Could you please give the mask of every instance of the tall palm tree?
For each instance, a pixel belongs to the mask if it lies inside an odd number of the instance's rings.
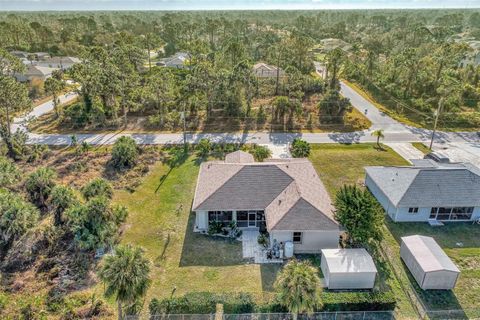
[[[380,148],[380,139],[383,139],[384,137],[384,131],[381,129],[379,129],[374,131],[370,134],[373,136],[377,138],[377,142],[376,142],[378,147]]]
[[[286,265],[278,276],[275,283],[275,288],[278,294],[280,301],[292,314],[294,320],[296,320],[298,313],[313,313],[320,300],[321,286],[317,268],[313,267],[308,261],[300,262],[302,261],[292,260]]]
[[[150,267],[149,261],[144,256],[144,251],[140,248],[128,245],[117,247],[114,255],[107,256],[100,270],[99,275],[102,280],[106,284],[105,297],[115,297],[117,302],[118,316],[119,320],[123,320],[123,305],[132,306],[142,297],[146,294],[151,282],[149,277]]]

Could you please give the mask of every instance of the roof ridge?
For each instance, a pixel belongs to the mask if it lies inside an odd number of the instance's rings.
[[[417,172],[414,177],[410,182],[400,198],[395,204],[396,205],[400,204],[401,202],[404,198],[408,191],[419,174],[419,172]],[[391,202],[391,199],[387,196],[390,200]],[[393,201],[392,202],[393,204]]]
[[[295,180],[292,178],[293,180],[290,184],[285,187],[276,198],[272,200],[272,201],[267,207],[267,208],[271,205],[272,205],[275,200],[277,200],[278,196],[279,196],[288,188],[293,184],[295,184],[295,190],[298,196],[298,199],[290,206],[286,212],[281,218],[276,221],[276,223],[271,226],[270,225],[270,230],[273,230],[275,226],[279,224],[287,215],[286,213],[288,213],[291,209],[291,208],[295,206],[302,197],[300,196],[300,192],[298,191],[298,187]]]
[[[197,208],[199,207],[214,195],[216,191],[217,191],[222,187],[235,176],[244,169],[243,165],[239,170],[227,179],[221,184],[206,198],[200,203],[195,206],[195,208]],[[200,174],[201,171],[199,171],[199,175],[197,178],[197,183],[195,191],[195,195],[196,194],[198,186],[199,186],[198,181]],[[206,165],[209,163],[207,162],[206,162],[201,165]],[[235,163],[234,163],[235,165],[237,164]],[[230,162],[229,164],[231,164]],[[193,208],[192,210],[194,210]]]

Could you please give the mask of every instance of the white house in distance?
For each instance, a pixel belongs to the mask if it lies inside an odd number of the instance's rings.
[[[420,287],[424,290],[432,289],[443,290],[449,290],[454,288],[460,273],[458,268],[445,253],[433,238],[419,235],[411,235],[413,236],[402,237],[400,252],[401,257]]]
[[[253,66],[253,73],[259,78],[276,78],[277,76],[277,70],[278,72],[278,76],[281,77],[285,77],[285,72],[282,68],[277,68],[277,66],[269,65],[265,63],[258,63]]]
[[[227,155],[225,161],[213,161],[202,163],[200,169],[192,209],[196,213],[195,232],[207,232],[210,222],[215,221],[222,222],[226,227],[231,221],[236,221],[238,227],[245,229],[251,228],[269,231],[271,244],[275,239],[278,243],[290,241],[294,244],[294,253],[320,253],[321,249],[338,247],[341,230],[339,224],[334,220],[331,200],[324,186],[311,163],[306,159],[271,159],[264,162],[255,162],[251,154],[241,151],[237,151]]]
[[[19,73],[15,74],[15,78],[20,82],[29,82],[37,80],[45,81],[47,79],[51,77],[53,72],[58,69],[54,68],[44,67],[36,65],[27,65],[26,67],[26,71],[22,73]]]
[[[157,64],[159,66],[175,68],[179,69],[183,69],[188,68],[188,60],[190,60],[190,56],[189,53],[185,52],[178,52],[172,56],[165,58],[161,59]]]
[[[321,267],[324,278],[325,286],[329,289],[345,290],[346,289],[372,289],[374,286],[377,273],[377,270],[373,260],[369,253],[363,248],[356,248],[352,249],[325,249],[321,250]]]
[[[67,70],[71,68],[74,64],[80,63],[82,61],[78,58],[74,57],[49,57],[44,59],[37,62],[36,61],[36,65],[43,67],[54,68],[63,70]]]
[[[435,223],[450,221],[468,221],[480,219],[480,169],[469,163],[440,163],[427,159],[413,160],[413,166],[393,166],[387,167],[377,166],[365,167],[366,175],[365,184],[380,203],[388,214],[395,222],[420,221]]]

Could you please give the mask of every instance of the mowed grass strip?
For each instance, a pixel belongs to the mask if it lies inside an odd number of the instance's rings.
[[[263,266],[252,264],[242,258],[241,243],[234,240],[218,239],[205,235],[193,233],[194,217],[190,212],[199,169],[198,161],[193,157],[188,157],[185,162],[172,169],[168,166],[159,162],[135,192],[120,191],[115,194],[114,202],[127,206],[129,213],[121,243],[130,243],[143,247],[153,264],[151,273],[152,285],[148,293],[147,302],[154,297],[162,298],[169,297],[174,289],[176,294],[198,291],[225,292],[242,292],[260,293],[272,290],[272,284],[279,267],[273,265]]]

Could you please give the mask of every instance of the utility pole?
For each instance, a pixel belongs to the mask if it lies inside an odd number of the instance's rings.
[[[444,98],[442,96],[439,101],[437,110],[435,112],[435,116],[434,127],[432,133],[431,141],[430,144],[429,149],[432,150],[433,143],[436,131],[439,115],[443,106],[444,102]]]
[[[184,101],[183,106],[183,110],[182,114],[183,122],[183,135],[184,146],[185,150],[187,146],[186,135],[186,104]]]

